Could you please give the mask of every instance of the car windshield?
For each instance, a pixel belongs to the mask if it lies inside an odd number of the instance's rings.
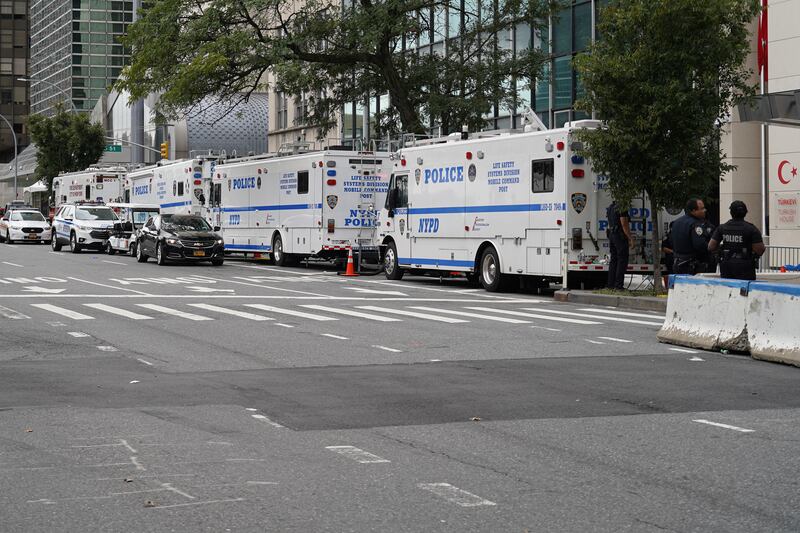
[[[44,222],[45,220],[44,216],[38,212],[12,212],[10,216],[10,220],[15,221],[35,221]]]
[[[94,220],[113,221],[117,220],[116,214],[111,209],[104,207],[81,207],[76,210],[75,218],[78,220]]]
[[[148,219],[152,216],[158,215],[158,210],[136,210],[132,212],[131,217],[134,226],[138,228],[145,224]]]
[[[168,218],[166,217],[162,219],[163,227],[168,230],[173,231],[209,231],[212,229],[205,220],[199,217],[181,216],[171,216]]]

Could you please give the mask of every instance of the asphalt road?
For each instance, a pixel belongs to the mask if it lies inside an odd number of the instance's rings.
[[[47,246],[0,244],[0,531],[566,531],[800,531],[800,460],[795,448],[800,436],[800,370],[738,356],[683,349],[657,343],[655,336],[663,315],[560,303],[533,293],[487,294],[460,281],[413,277],[392,283],[379,276],[343,278],[324,265],[283,270],[266,263],[226,262],[224,266],[139,264],[129,257],[51,252]]]

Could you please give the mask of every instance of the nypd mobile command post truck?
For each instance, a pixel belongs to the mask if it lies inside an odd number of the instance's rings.
[[[127,174],[124,184],[124,202],[139,204],[158,205],[161,214],[194,214],[207,218],[208,212],[207,198],[209,193],[210,179],[217,162],[217,156],[210,156],[206,158],[198,158],[164,162],[134,170]]]
[[[607,189],[608,179],[593,172],[590,162],[577,153],[581,147],[574,134],[579,128],[597,128],[600,122],[587,120],[567,124],[564,128],[538,131],[527,125],[525,132],[509,133],[485,132],[463,140],[458,136],[451,136],[404,148],[395,154],[388,195],[380,215],[378,236],[383,254],[386,277],[399,280],[406,270],[461,271],[490,291],[498,290],[503,283],[522,276],[540,286],[550,282],[561,282],[567,286],[602,285],[607,275],[609,251],[606,210],[611,201]],[[653,271],[646,258],[652,221],[644,197],[632,205],[631,229],[637,244],[630,254],[629,272],[644,273]]]
[[[383,202],[386,195],[391,164],[388,153],[329,149],[282,156],[267,155],[228,161],[218,166],[213,178],[212,196],[215,207],[214,226],[221,226],[226,252],[249,253],[270,253],[275,264],[281,266],[290,261],[312,256],[331,258],[346,256],[350,247],[372,248],[377,252],[374,242],[377,216],[376,203]]]
[[[116,167],[101,168],[91,167],[83,171],[61,174],[53,179],[52,187],[53,193],[53,203],[56,208],[68,202],[106,202],[119,200],[122,194],[122,181],[126,173],[126,168]]]

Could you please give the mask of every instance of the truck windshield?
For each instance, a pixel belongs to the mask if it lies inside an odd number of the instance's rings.
[[[111,209],[103,207],[98,207],[94,208],[90,207],[81,207],[76,210],[75,218],[78,220],[98,220],[113,221],[118,219],[115,214]]]

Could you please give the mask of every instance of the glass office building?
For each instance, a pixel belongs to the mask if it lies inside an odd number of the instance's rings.
[[[97,101],[118,77],[127,60],[126,50],[118,41],[133,19],[133,1],[92,0],[32,0],[30,9],[31,31],[31,112],[49,114],[55,103],[64,100],[64,92],[69,96],[77,110],[90,112]]]
[[[28,75],[28,8],[26,0],[0,0],[0,113],[12,124],[13,134],[4,121],[0,120],[0,164],[10,161],[15,157],[14,148],[14,135],[16,135],[19,152],[30,143],[27,128],[29,104],[27,83],[16,79]]]

